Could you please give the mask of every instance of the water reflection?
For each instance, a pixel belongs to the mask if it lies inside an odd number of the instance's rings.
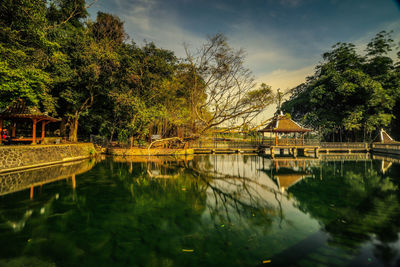
[[[41,187],[46,184],[65,179],[71,178],[73,189],[76,185],[75,180],[75,175],[89,171],[94,165],[95,161],[93,160],[85,160],[81,161],[43,167],[32,169],[4,173],[0,173],[0,196],[24,190],[30,187],[30,198],[33,199],[33,192],[35,187]]]
[[[266,260],[271,260],[271,264],[294,265],[344,265],[375,264],[394,265],[398,257],[399,243],[398,239],[400,215],[398,180],[400,169],[398,163],[384,164],[380,161],[374,161],[363,155],[358,158],[332,155],[330,159],[293,159],[277,158],[273,160],[257,156],[241,155],[206,155],[193,157],[121,157],[109,158],[97,163],[82,163],[81,167],[66,166],[58,170],[54,169],[26,176],[32,178],[23,185],[10,187],[0,192],[17,192],[1,196],[0,207],[0,263],[19,266],[29,261],[41,266],[48,264],[64,266],[86,265],[173,266],[189,265],[226,266],[255,266]],[[27,194],[31,185],[38,187],[46,181],[52,181],[44,187],[34,190],[34,196],[31,201]]]

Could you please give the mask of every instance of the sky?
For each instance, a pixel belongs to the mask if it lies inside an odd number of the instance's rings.
[[[183,43],[194,49],[206,41],[207,37],[221,32],[226,35],[231,46],[237,49],[244,49],[247,55],[245,64],[253,73],[257,81],[266,83],[275,90],[279,88],[286,90],[304,82],[306,77],[313,74],[315,67],[321,59],[321,54],[327,51],[337,42],[350,42],[356,44],[362,52],[369,40],[382,30],[394,31],[393,36],[397,43],[400,41],[400,0],[211,0],[99,0],[88,10],[94,21],[98,11],[106,12],[120,17],[131,40],[140,45],[152,41],[159,47],[171,50],[179,57],[185,57]]]

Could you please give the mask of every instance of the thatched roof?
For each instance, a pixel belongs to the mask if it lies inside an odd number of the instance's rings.
[[[258,131],[261,132],[275,132],[280,133],[299,132],[303,133],[306,132],[310,132],[313,130],[305,128],[304,128],[297,123],[291,119],[284,115],[280,115],[273,117],[269,123],[268,122],[267,126],[260,130]]]

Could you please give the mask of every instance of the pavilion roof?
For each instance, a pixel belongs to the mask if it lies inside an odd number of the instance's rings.
[[[283,188],[287,189],[303,179],[303,178],[307,177],[307,174],[303,173],[292,173],[288,174],[278,174],[273,177],[277,180],[279,188]]]
[[[61,120],[52,117],[46,114],[41,112],[37,107],[27,107],[23,100],[19,99],[17,100],[12,102],[7,108],[0,112],[0,119],[32,119],[45,120],[55,122]]]
[[[383,129],[381,129],[380,132],[379,138],[381,143],[397,143],[397,141],[396,141]]]
[[[263,129],[259,130],[259,132],[271,132],[282,133],[295,132],[299,132],[303,133],[306,132],[310,132],[313,130],[305,128],[304,128],[297,123],[291,119],[284,115],[275,115],[271,120]]]

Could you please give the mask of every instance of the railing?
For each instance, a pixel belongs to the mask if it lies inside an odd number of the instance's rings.
[[[275,140],[276,139],[270,139],[264,140],[263,145],[276,146],[274,145],[283,146],[317,146],[320,144],[319,140],[311,139],[305,139],[287,138],[289,139],[281,138],[283,139],[279,139]]]
[[[265,146],[318,146],[322,149],[332,149],[330,150],[339,149],[363,149],[367,150],[369,147],[369,143],[359,142],[321,142],[316,139],[311,139],[291,138],[286,139],[286,138],[277,139],[273,138],[264,139],[262,143]],[[216,149],[245,149],[256,148],[261,145],[261,140],[245,140],[247,139],[239,140],[212,140],[209,139],[205,140],[198,140],[190,143],[188,147],[193,148]],[[373,144],[381,146],[378,148],[390,148],[385,146],[391,146],[390,149],[394,149],[394,147],[400,150],[400,143],[398,144]]]
[[[400,152],[400,143],[396,142],[398,143],[389,143],[385,144],[381,143],[373,143],[372,146],[373,149],[382,149],[395,150],[399,150]]]
[[[259,144],[259,142],[255,140],[233,140],[221,141],[203,140],[200,140],[192,142],[189,145],[190,148],[194,148],[215,149],[248,149],[257,148]]]
[[[368,143],[360,142],[321,142],[320,144],[320,148],[323,149],[368,149]]]

